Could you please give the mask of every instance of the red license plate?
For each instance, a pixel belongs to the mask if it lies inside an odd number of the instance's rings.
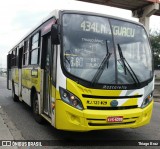
[[[107,122],[122,122],[123,120],[123,116],[109,116],[111,117],[107,117]]]

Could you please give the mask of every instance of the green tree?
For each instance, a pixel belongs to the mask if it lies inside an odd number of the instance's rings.
[[[152,33],[150,33],[150,39],[153,52],[154,62],[154,69],[158,69],[158,65],[160,65],[160,32],[156,32],[156,31]]]

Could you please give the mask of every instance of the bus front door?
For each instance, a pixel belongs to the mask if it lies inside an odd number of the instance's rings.
[[[44,54],[45,52],[44,56],[45,54],[44,63],[45,63],[44,66],[44,85],[43,92],[44,98],[43,98],[44,100],[43,101],[44,113],[49,116],[51,117],[51,36],[49,35],[47,35],[43,37],[44,47]]]

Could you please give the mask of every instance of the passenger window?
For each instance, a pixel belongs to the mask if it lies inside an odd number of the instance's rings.
[[[30,64],[38,64],[39,60],[39,53],[40,39],[40,33],[39,32],[37,33],[32,37],[31,41],[32,45],[31,43],[30,56]]]
[[[17,66],[17,59],[18,57],[17,48],[13,50],[12,53],[12,62],[11,60],[12,66]]]
[[[25,40],[24,47],[23,60],[23,65],[26,65],[24,66],[28,65],[28,57],[29,53],[28,55],[29,51],[29,41],[27,40],[26,42]]]

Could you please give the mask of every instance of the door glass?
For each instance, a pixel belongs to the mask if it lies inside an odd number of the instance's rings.
[[[51,106],[50,108],[51,103],[50,105],[51,101],[50,99],[51,93],[51,86],[50,81],[51,83],[50,74],[50,63],[51,59],[50,61],[51,47],[51,39],[50,35],[45,37],[44,36],[45,48],[44,50],[46,51],[45,56],[45,62],[44,77],[44,111],[47,115],[51,115]]]

